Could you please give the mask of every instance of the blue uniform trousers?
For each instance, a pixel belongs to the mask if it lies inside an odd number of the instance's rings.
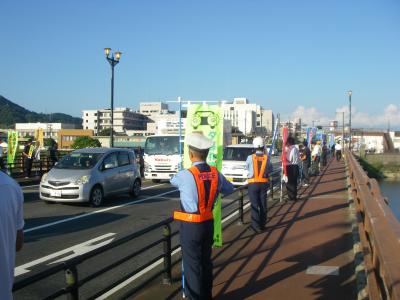
[[[268,187],[269,183],[250,183],[248,186],[248,192],[251,204],[251,223],[253,228],[257,230],[262,230],[265,226],[266,222],[267,208],[267,195]]]
[[[213,267],[211,259],[211,255],[213,240],[213,220],[202,222],[201,223],[181,222],[180,231],[180,238],[182,251],[185,285],[185,295],[190,299],[196,300],[199,299],[212,299]]]

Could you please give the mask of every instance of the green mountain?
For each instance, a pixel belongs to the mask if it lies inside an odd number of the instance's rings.
[[[82,119],[65,114],[61,113],[55,113],[49,114],[37,113],[26,109],[12,102],[4,97],[0,95],[0,128],[9,128],[13,127],[15,123],[42,122],[64,123],[77,124],[79,129],[82,125]]]

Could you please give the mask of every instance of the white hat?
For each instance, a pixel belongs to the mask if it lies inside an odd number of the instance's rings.
[[[189,146],[201,151],[207,150],[213,146],[214,142],[210,139],[206,137],[200,132],[195,132],[188,134],[186,137],[186,141],[188,145]]]
[[[253,147],[256,148],[263,148],[264,146],[264,141],[262,137],[258,136],[254,138],[253,143]]]

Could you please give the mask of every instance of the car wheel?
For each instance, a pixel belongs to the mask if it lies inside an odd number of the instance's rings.
[[[90,205],[93,207],[98,207],[102,205],[104,198],[104,196],[103,191],[101,187],[97,185],[92,190],[90,196]]]
[[[155,183],[159,183],[162,181],[159,179],[153,179],[152,182]]]
[[[139,196],[141,189],[141,183],[139,179],[138,180],[137,178],[133,184],[130,194],[134,197],[135,197],[135,198]]]

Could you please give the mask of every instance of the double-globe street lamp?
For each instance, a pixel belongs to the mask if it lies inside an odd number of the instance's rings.
[[[114,100],[114,68],[119,62],[121,54],[121,52],[117,51],[113,53],[111,53],[111,48],[104,48],[104,53],[105,51],[106,58],[110,64],[112,72],[111,81],[111,120],[110,141],[110,147],[114,147],[114,139],[113,128],[114,122],[113,118]]]
[[[351,152],[352,140],[352,133],[351,118],[351,114],[352,112],[351,107],[352,109],[351,101],[352,91],[350,90],[348,91],[349,101],[349,149]]]

